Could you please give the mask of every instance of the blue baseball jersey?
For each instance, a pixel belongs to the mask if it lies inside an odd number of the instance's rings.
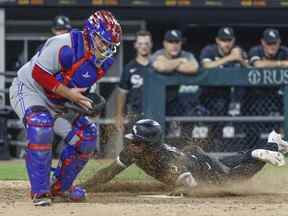
[[[70,88],[78,87],[79,88],[90,88],[96,81],[102,77],[113,63],[113,59],[111,58],[106,59],[101,65],[96,65],[96,59],[94,55],[87,56],[85,51],[83,34],[79,31],[72,31],[72,32],[57,36],[55,36],[47,40],[43,47],[34,55],[30,61],[25,64],[22,68],[20,68],[17,74],[19,80],[27,87],[33,91],[37,92],[37,94],[48,102],[58,103],[64,100],[55,97],[52,92],[44,88],[33,78],[32,73],[33,69],[36,65],[42,69],[43,73],[47,73],[55,77],[60,82]]]

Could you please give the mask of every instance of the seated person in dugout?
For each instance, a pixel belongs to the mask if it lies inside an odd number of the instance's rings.
[[[197,74],[199,68],[199,64],[196,59],[193,53],[189,51],[184,50],[183,47],[185,40],[181,31],[176,29],[172,29],[167,31],[164,36],[163,43],[163,47],[155,52],[151,57],[151,65],[155,70],[155,72],[165,75],[178,74],[193,75]],[[195,96],[192,95],[182,94],[179,91],[180,86],[167,86],[166,107],[166,116],[182,116],[189,115],[190,112],[196,108],[194,106]],[[181,135],[177,132],[181,131],[180,123],[175,121],[170,123],[167,128],[167,132],[170,137],[177,137]]]
[[[200,57],[201,65],[204,69],[221,68],[242,68],[248,66],[247,54],[241,47],[237,45],[236,41],[236,37],[233,28],[229,27],[223,27],[219,29],[215,38],[215,43],[208,45],[202,49]],[[232,116],[240,115],[241,104],[245,91],[243,88],[229,87],[202,87],[202,93],[200,99],[201,103],[208,109],[211,115],[224,115],[228,114]]]
[[[198,73],[199,65],[193,53],[183,50],[184,39],[181,31],[173,29],[175,30],[170,30],[165,33],[163,43],[163,48],[155,52],[151,57],[151,65],[155,70],[155,72],[165,75],[178,74],[194,75]],[[183,100],[178,93],[179,86],[169,86],[167,93],[167,103],[166,108],[168,116],[173,116],[181,114],[184,116],[188,109],[193,109],[193,107],[188,107],[184,111],[182,107],[186,107],[186,103],[190,99],[186,97]]]
[[[216,185],[228,183],[228,182],[249,179],[262,169],[267,162],[276,166],[281,166],[285,164],[285,160],[283,154],[288,151],[288,143],[282,139],[280,134],[273,130],[269,135],[268,142],[244,151],[232,153],[228,155],[224,155],[212,156],[212,154],[206,153],[198,147],[194,147],[183,151],[163,143],[161,138],[163,134],[159,123],[150,119],[143,119],[138,121],[133,125],[131,133],[125,135],[126,141],[126,145],[114,162],[107,167],[96,172],[94,176],[84,183],[85,188],[92,188],[108,182],[121,172],[134,163],[146,173],[163,183],[173,187],[177,190],[180,189],[188,193],[198,185],[216,184]]]
[[[261,38],[261,44],[250,49],[249,54],[250,63],[253,67],[258,68],[288,68],[288,47],[281,45],[281,37],[279,31],[276,29],[267,28],[264,31]],[[262,87],[252,88],[249,92],[248,98],[252,101],[247,101],[247,107],[245,107],[245,113],[254,113],[257,115],[271,115],[269,116],[277,115],[281,115],[283,112],[283,105],[282,101],[283,92],[279,86],[274,86],[268,87]],[[251,108],[251,103],[255,103],[254,109]]]

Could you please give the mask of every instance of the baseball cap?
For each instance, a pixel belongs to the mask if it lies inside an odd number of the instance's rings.
[[[223,27],[219,29],[217,34],[217,38],[221,40],[233,40],[235,38],[234,31],[231,27]]]
[[[183,41],[183,39],[181,31],[177,30],[170,30],[166,32],[164,38],[165,41]]]
[[[277,29],[273,29],[269,28],[267,30],[266,28],[262,35],[262,39],[267,43],[275,43],[281,40],[281,38],[278,30]]]

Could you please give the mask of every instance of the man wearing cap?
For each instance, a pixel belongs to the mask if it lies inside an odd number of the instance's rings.
[[[127,104],[126,108],[127,114],[132,118],[136,115],[141,115],[142,111],[143,92],[144,76],[148,71],[149,66],[150,68],[149,60],[153,44],[152,40],[152,36],[150,32],[141,30],[136,33],[136,36],[134,46],[136,52],[136,56],[125,66],[121,76],[118,88],[118,92],[116,100],[116,104],[115,123],[118,129],[124,129],[125,105]]]
[[[259,68],[284,67],[288,67],[288,48],[284,46],[281,46],[281,38],[278,30],[276,29],[270,29],[268,28],[263,32],[261,40],[261,45],[256,46],[252,48],[251,49],[249,53],[250,62],[252,66]]]
[[[218,30],[218,32],[215,40],[216,44],[209,45],[204,48],[201,52],[201,56],[200,57],[202,65],[205,68],[217,68],[217,67],[221,68],[247,66],[247,63],[245,53],[240,47],[235,45],[236,39],[235,40],[234,30],[230,27],[223,27]]]
[[[202,49],[200,57],[200,60],[203,68],[207,69],[214,68],[234,68],[245,67],[248,65],[247,60],[247,56],[243,49],[235,44],[236,40],[233,28],[229,27],[221,27],[218,31],[215,41],[217,43],[209,45]],[[240,102],[234,98],[241,98],[238,94],[242,95],[243,91],[242,89],[231,89],[231,92],[229,87],[211,87],[209,88],[202,89],[202,95],[200,98],[207,107],[211,114],[220,115],[226,115],[228,110],[228,104],[229,106],[229,115],[240,115]],[[210,98],[212,97],[215,98],[215,93],[217,97],[218,103],[215,103],[215,99]],[[228,98],[232,98],[230,102]]]
[[[279,31],[276,29],[268,28],[264,30],[261,39],[261,44],[257,46],[251,48],[249,52],[249,57],[250,63],[253,67],[260,68],[288,68],[288,48],[281,45],[281,37]],[[250,91],[249,92],[249,97],[255,105],[254,110],[250,110],[248,105],[246,112],[253,112],[257,114],[266,115],[280,115],[283,106],[282,101],[282,93],[279,87],[257,87]],[[267,107],[267,100],[270,103]]]
[[[215,39],[215,43],[208,45],[201,50],[200,59],[202,67],[206,69],[219,68],[236,68],[245,67],[248,65],[247,56],[243,49],[236,45],[236,39],[235,34],[233,28],[229,27],[221,27],[218,31]],[[236,116],[241,114],[241,105],[243,96],[245,92],[245,89],[238,87],[201,87],[201,93],[199,98],[201,105],[208,109],[210,115],[219,115],[223,116],[225,115]],[[235,126],[231,125],[232,124],[222,126],[218,124],[210,130],[209,135],[211,139],[212,136],[216,143],[219,143],[219,150],[224,148],[220,146],[223,135],[225,138],[225,132],[227,128],[235,130]]]
[[[59,15],[54,18],[53,23],[51,30],[54,35],[59,35],[64,34],[70,32],[70,31],[72,28],[70,20],[67,16]]]
[[[166,32],[164,36],[163,48],[157,51],[152,55],[151,60],[151,64],[155,71],[164,75],[177,73],[182,74],[193,75],[197,73],[199,65],[193,54],[182,49],[184,39],[182,35],[181,31],[173,29]],[[166,108],[168,116],[177,116],[184,115],[194,108],[189,104],[193,104],[194,99],[193,95],[190,95],[178,94],[179,90],[179,86],[172,86],[168,88],[167,95],[167,99]],[[171,125],[169,135],[173,137],[177,137],[180,136],[180,128],[177,122],[172,122]]]
[[[176,72],[186,74],[195,74],[199,68],[198,63],[192,53],[182,50],[183,40],[182,33],[178,30],[171,30],[165,33],[163,44],[163,49],[156,51],[153,55],[151,59],[152,65],[156,70],[157,72],[162,73],[171,73]]]

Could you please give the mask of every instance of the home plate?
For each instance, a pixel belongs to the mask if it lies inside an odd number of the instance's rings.
[[[183,196],[176,196],[162,195],[140,195],[137,197],[148,198],[152,198],[167,199],[174,199],[183,198]]]

